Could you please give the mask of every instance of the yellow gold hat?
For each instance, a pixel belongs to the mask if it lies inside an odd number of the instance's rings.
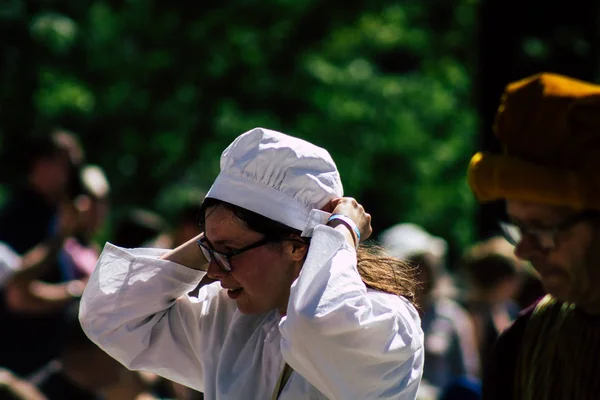
[[[478,153],[472,157],[468,171],[468,182],[480,202],[487,202],[503,199],[527,201],[544,204],[568,206],[577,209],[600,209],[600,86],[556,74],[542,73],[507,85],[496,118],[494,130],[504,150],[502,155]]]

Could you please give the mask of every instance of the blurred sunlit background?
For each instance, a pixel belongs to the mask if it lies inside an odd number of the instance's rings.
[[[57,127],[76,133],[82,141],[87,160],[104,168],[112,187],[111,204],[114,212],[133,205],[153,209],[169,219],[184,198],[202,193],[217,175],[219,154],[236,135],[260,125],[311,140],[329,150],[340,167],[346,194],[360,200],[374,216],[375,233],[399,222],[414,222],[447,239],[453,253],[492,231],[495,210],[479,209],[465,182],[465,168],[474,150],[496,146],[490,129],[502,88],[510,81],[545,69],[593,81],[598,75],[599,2],[589,1],[567,8],[562,2],[481,0],[395,1],[383,0],[346,2],[303,0],[168,2],[145,0],[114,1],[4,0],[0,6],[0,106],[2,199],[10,186],[22,178],[24,142]]]

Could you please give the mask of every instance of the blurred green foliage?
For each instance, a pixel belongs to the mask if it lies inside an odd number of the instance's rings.
[[[187,8],[178,3],[143,0],[77,2],[49,0],[34,6],[29,2],[14,0],[0,12],[3,21],[26,28],[19,51],[25,52],[21,59],[33,64],[28,70],[9,69],[2,95],[3,107],[30,104],[35,117],[22,112],[8,113],[9,120],[0,121],[4,137],[2,145],[17,147],[24,138],[10,130],[25,124],[28,129],[38,125],[61,126],[79,133],[85,146],[88,160],[103,166],[113,185],[113,208],[135,205],[157,209],[170,218],[184,187],[196,191],[208,188],[218,172],[220,152],[239,134],[260,125],[305,138],[330,150],[339,167],[347,194],[361,200],[373,215],[376,233],[393,224],[408,221],[418,223],[459,247],[468,244],[474,237],[473,217],[475,202],[465,183],[465,167],[474,150],[477,119],[472,98],[477,3],[469,0],[423,1],[362,0],[350,3],[309,0],[239,0],[198,2]],[[529,51],[542,54],[544,46],[531,42]]]

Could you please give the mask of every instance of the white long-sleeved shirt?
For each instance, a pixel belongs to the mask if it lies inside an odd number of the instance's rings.
[[[204,286],[196,299],[185,295],[199,283],[205,273],[157,258],[166,250],[137,249],[127,250],[107,244],[83,295],[80,313],[82,326],[89,337],[108,353],[129,368],[150,371],[203,392],[207,399],[270,399],[286,361],[294,370],[280,396],[281,400],[304,399],[415,399],[423,369],[423,336],[417,311],[405,298],[366,289],[356,268],[356,252],[346,242],[342,234],[322,224],[315,228],[307,257],[300,274],[292,286],[286,317],[281,317],[276,310],[260,315],[242,315],[219,283]]]

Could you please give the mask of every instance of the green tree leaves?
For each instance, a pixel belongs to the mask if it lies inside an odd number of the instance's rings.
[[[413,221],[461,246],[472,238],[474,202],[463,177],[472,151],[477,122],[471,99],[475,7],[472,1],[429,2],[401,1],[317,2],[313,0],[292,0],[204,2],[187,9],[172,3],[141,0],[123,2],[97,1],[90,3],[47,1],[43,10],[21,14],[39,48],[32,56],[38,72],[30,94],[38,115],[49,125],[62,125],[81,134],[90,160],[105,167],[113,187],[115,207],[138,205],[168,211],[188,184],[193,192],[208,187],[217,174],[219,155],[235,136],[256,126],[270,127],[299,136],[328,148],[339,166],[347,194],[365,203],[374,217],[376,233],[394,223]]]

